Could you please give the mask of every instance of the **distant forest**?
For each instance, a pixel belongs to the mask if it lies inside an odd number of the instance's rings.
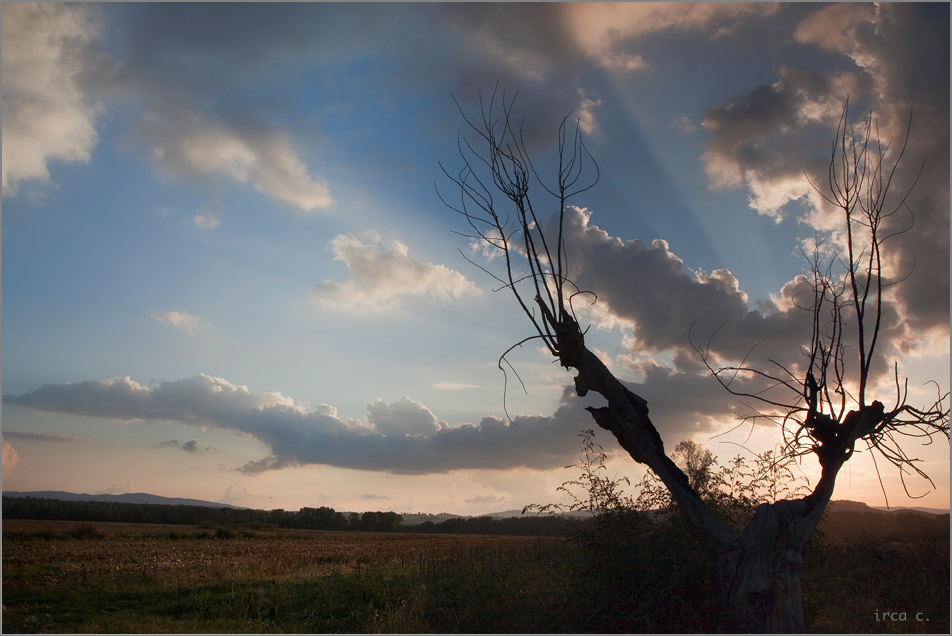
[[[272,511],[190,505],[143,504],[136,503],[85,501],[64,501],[56,499],[2,496],[2,518],[9,519],[59,520],[86,522],[113,522],[188,525],[208,525],[225,527],[282,528],[321,530],[384,532],[411,532],[465,534],[558,535],[566,534],[559,518],[537,517],[497,519],[488,517],[470,518],[455,518],[439,522],[428,521],[415,525],[403,525],[403,518],[395,512],[370,512],[345,514],[328,507],[302,508],[296,512],[277,509]]]
[[[566,536],[572,534],[574,527],[557,517],[536,516],[503,518],[487,517],[460,517],[438,522],[426,521],[422,524],[404,525],[402,516],[394,512],[342,513],[328,507],[303,508],[296,512],[278,509],[271,511],[190,505],[176,505],[83,501],[63,501],[56,499],[2,496],[2,518],[7,519],[59,520],[83,522],[116,522],[237,527],[380,532]],[[909,541],[943,539],[948,542],[950,535],[950,514],[936,515],[912,511],[885,512],[870,510],[829,510],[818,527],[825,538],[832,540],[873,539]]]

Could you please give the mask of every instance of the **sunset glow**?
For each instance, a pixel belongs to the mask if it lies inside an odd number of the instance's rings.
[[[811,241],[840,246],[838,220],[809,183],[826,184],[832,139],[847,96],[853,122],[874,114],[881,140],[897,152],[912,113],[911,136],[894,184],[895,202],[916,182],[901,211],[912,227],[887,243],[887,274],[903,283],[890,288],[876,385],[880,401],[896,401],[893,364],[908,381],[910,403],[927,404],[949,389],[949,4],[271,4],[3,4],[3,491],[140,492],[266,509],[329,506],[342,511],[385,510],[478,515],[560,500],[585,428],[611,453],[610,471],[637,479],[643,472],[583,410],[601,398],[575,396],[572,375],[530,341],[507,357],[526,387],[497,369],[498,356],[533,332],[511,295],[468,259],[494,272],[500,260],[464,236],[467,222],[440,203],[461,165],[457,134],[466,127],[455,102],[472,118],[497,85],[511,99],[542,179],[552,172],[560,121],[571,112],[600,171],[599,184],[572,201],[564,222],[574,283],[597,294],[597,304],[580,310],[589,346],[644,399],[668,450],[685,438],[703,444],[722,460],[779,448],[780,430],[767,424],[737,426],[747,407],[713,381],[691,346],[689,332],[714,341],[724,359],[740,360],[760,341],[762,355],[796,365],[806,313],[796,307]],[[861,448],[839,476],[834,498],[884,505],[949,508],[949,445],[938,437],[932,445],[906,444],[935,484],[907,477],[908,498],[897,469]],[[814,484],[819,466],[808,458],[799,469]]]

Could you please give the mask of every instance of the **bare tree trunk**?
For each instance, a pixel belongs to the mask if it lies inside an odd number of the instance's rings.
[[[556,324],[561,364],[579,371],[574,383],[580,397],[593,390],[607,399],[608,407],[588,407],[599,427],[611,432],[633,459],[650,467],[664,483],[708,556],[713,580],[719,591],[725,629],[749,633],[796,633],[805,631],[801,600],[800,574],[805,546],[831,497],[836,473],[850,453],[845,446],[830,453],[825,462],[823,476],[812,494],[802,499],[761,505],[739,539],[733,529],[714,517],[691,486],[685,474],[666,456],[660,436],[649,419],[647,402],[626,388],[586,346],[576,322],[567,314]]]
[[[806,631],[802,608],[800,574],[806,542],[819,520],[819,515],[801,513],[802,500],[762,504],[740,537],[741,551],[735,565],[734,577],[726,596],[730,627],[739,631],[767,633],[796,633]],[[825,505],[816,508],[821,515]]]

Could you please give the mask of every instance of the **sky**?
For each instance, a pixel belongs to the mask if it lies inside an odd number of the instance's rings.
[[[597,186],[569,202],[564,225],[574,282],[598,295],[596,305],[579,309],[589,346],[644,400],[667,448],[691,438],[726,460],[780,448],[777,424],[738,425],[749,407],[718,386],[690,344],[704,340],[721,362],[748,360],[801,364],[811,314],[796,308],[813,240],[834,251],[843,245],[842,222],[809,183],[826,184],[831,145],[847,96],[851,122],[874,116],[880,138],[894,158],[913,116],[908,145],[892,186],[896,199],[916,184],[888,228],[901,232],[887,246],[888,297],[872,387],[887,406],[897,401],[893,369],[909,381],[909,403],[926,407],[949,388],[949,4],[50,4],[4,3],[2,10],[2,414],[4,491],[143,492],[265,509],[327,506],[346,511],[385,510],[475,515],[565,500],[558,486],[576,476],[580,431],[597,428],[584,408],[600,398],[575,396],[572,375],[530,340],[507,356],[526,390],[497,368],[498,357],[532,330],[513,297],[470,260],[498,274],[500,262],[462,235],[469,228],[439,198],[458,196],[450,179],[463,165],[457,146],[470,118],[497,88],[509,100],[543,180],[549,177],[563,117],[577,124],[601,174]],[[904,446],[934,480],[906,479],[914,500],[906,496],[897,469],[861,446],[838,480],[834,497],[877,504],[949,507],[949,446],[944,437],[925,447],[913,439]],[[594,439],[608,451],[608,475],[638,479],[643,471],[599,428]],[[796,472],[815,485],[819,466],[807,457]],[[539,198],[548,220],[559,204]]]

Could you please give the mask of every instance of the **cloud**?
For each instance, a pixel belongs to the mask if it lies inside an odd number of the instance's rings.
[[[327,182],[309,172],[287,129],[264,114],[271,110],[237,105],[242,101],[229,98],[229,91],[248,79],[267,86],[267,76],[261,74],[262,62],[288,50],[302,52],[322,50],[322,40],[345,46],[346,37],[320,37],[314,11],[302,10],[310,18],[310,44],[305,37],[309,25],[300,22],[302,9],[168,7],[127,12],[111,7],[17,3],[3,8],[3,196],[14,194],[23,179],[49,180],[49,160],[87,161],[99,138],[95,120],[106,111],[125,119],[126,126],[119,136],[120,148],[145,147],[158,170],[210,185],[220,178],[248,184],[269,197],[305,212],[329,207],[333,202]],[[265,21],[285,37],[271,37],[273,31],[258,28]],[[200,216],[195,221],[214,225],[214,218]],[[341,11],[326,11],[345,21]],[[235,39],[221,39],[228,32]]]
[[[2,472],[3,476],[8,476],[16,464],[20,461],[17,451],[4,439],[2,441]]]
[[[86,442],[89,440],[81,437],[53,434],[43,434],[26,432],[8,431],[4,431],[2,436],[27,441],[58,442]]]
[[[642,37],[662,31],[705,32],[714,37],[728,35],[741,22],[775,13],[780,7],[767,3],[578,3],[564,6],[564,18],[576,44],[587,56],[606,68],[617,71],[640,71],[651,67],[643,56],[630,50]]]
[[[582,96],[582,100],[578,109],[578,127],[585,133],[589,135],[596,134],[599,130],[595,117],[594,109],[602,105],[602,99],[594,101],[586,97],[584,91],[579,88],[579,92]]]
[[[205,204],[195,215],[191,221],[201,230],[207,231],[215,229],[219,226],[222,213],[222,207],[219,201],[214,200]]]
[[[478,386],[469,384],[454,382],[441,381],[433,383],[433,388],[440,390],[460,390],[478,388]]]
[[[268,500],[272,498],[270,495],[259,495],[255,494],[245,487],[238,489],[233,485],[229,485],[222,497],[220,502],[236,506],[240,506],[259,509],[269,509]],[[320,499],[324,500],[327,499],[327,495],[321,492]]]
[[[184,122],[176,118],[169,117],[161,120],[152,119],[140,126],[143,135],[152,140],[152,158],[157,167],[165,171],[194,179],[207,180],[222,176],[239,183],[251,183],[256,190],[305,212],[328,207],[334,203],[326,182],[312,177],[284,133],[270,130],[265,127],[243,129],[223,123],[197,119]],[[218,223],[220,211],[210,210],[195,216],[195,223],[204,229],[213,229]]]
[[[711,135],[702,159],[711,184],[715,187],[735,187],[746,184],[750,191],[750,207],[780,222],[784,216],[781,208],[789,202],[800,200],[818,207],[822,202],[802,173],[821,174],[829,165],[829,145],[846,96],[869,92],[869,82],[856,73],[843,73],[833,76],[787,68],[780,68],[781,80],[772,85],[762,85],[739,97],[726,106],[716,106],[707,111],[701,124]]]
[[[247,475],[290,467],[318,464],[361,470],[413,474],[441,473],[465,469],[528,469],[546,470],[567,465],[577,454],[577,431],[595,427],[586,406],[605,403],[599,396],[576,397],[573,385],[564,387],[561,403],[552,415],[517,415],[511,424],[493,416],[484,417],[478,424],[464,423],[452,426],[440,421],[425,405],[406,397],[388,404],[379,399],[369,404],[366,424],[358,420],[341,421],[333,407],[323,405],[310,412],[279,393],[253,393],[246,388],[205,374],[148,388],[128,378],[45,386],[20,396],[4,395],[3,403],[38,411],[90,416],[123,421],[172,421],[224,430],[256,439],[269,447],[272,454],[240,467]],[[664,439],[675,441],[714,429],[718,415],[731,415],[735,406],[730,398],[710,377],[643,364],[645,382],[628,384],[633,390],[648,397],[652,416]],[[188,444],[173,440],[164,444],[185,448]]]
[[[177,328],[185,330],[190,335],[194,335],[207,326],[207,323],[199,317],[193,316],[183,311],[169,311],[160,313],[158,312],[151,314],[151,317],[157,320],[171,325]]]
[[[378,500],[388,500],[392,499],[389,496],[372,494],[366,494],[360,496],[361,499]]]
[[[659,351],[686,345],[691,323],[700,318],[716,327],[727,321],[743,319],[747,313],[747,296],[739,289],[739,283],[728,270],[718,270],[710,274],[698,273],[692,275],[684,266],[683,261],[670,251],[667,243],[660,239],[653,241],[650,247],[639,240],[622,241],[590,223],[591,213],[581,208],[570,206],[566,208],[564,230],[573,280],[581,288],[596,293],[603,312],[632,326],[636,348],[647,351]],[[559,217],[554,217],[546,227],[553,228]]]
[[[671,120],[671,125],[679,131],[682,136],[694,133],[698,130],[698,127],[693,123],[689,117],[685,116],[676,117]]]
[[[363,470],[416,474],[437,473],[469,468],[506,469],[522,467],[543,470],[566,465],[577,453],[577,431],[592,426],[591,417],[583,408],[593,402],[575,397],[574,390],[566,390],[561,406],[550,416],[517,416],[512,424],[488,415],[477,424],[468,423],[452,426],[440,421],[423,405],[406,397],[389,404],[377,399],[368,405],[367,424],[356,420],[341,421],[334,408],[324,405],[310,412],[279,393],[253,393],[245,387],[234,385],[221,378],[201,374],[183,381],[163,382],[154,387],[143,386],[128,378],[45,386],[20,396],[4,395],[4,403],[38,411],[90,416],[122,421],[170,421],[225,430],[256,439],[269,446],[272,454],[241,468],[247,474],[314,463]]]
[[[2,74],[3,78],[2,117],[2,189],[4,197],[15,195],[24,180],[49,181],[49,161],[88,162],[91,150],[99,140],[94,121],[103,110],[100,103],[86,95],[78,79],[95,59],[87,53],[90,45],[99,38],[99,28],[88,7],[82,5],[47,3],[4,3],[2,11]]]
[[[827,235],[842,223],[836,212],[813,191],[803,174],[822,187],[827,183],[830,145],[845,98],[849,95],[853,117],[859,124],[870,110],[875,116],[881,141],[891,144],[891,156],[896,157],[912,113],[912,132],[902,162],[891,184],[889,205],[896,205],[923,171],[901,211],[885,221],[883,232],[910,229],[890,240],[886,275],[895,280],[913,274],[895,289],[895,299],[904,318],[913,330],[949,336],[949,5],[843,3],[825,6],[808,15],[795,29],[792,37],[801,44],[817,46],[851,60],[857,70],[824,73],[781,67],[779,80],[771,85],[763,85],[707,111],[702,125],[711,134],[703,158],[709,179],[714,187],[747,187],[753,210],[780,220],[789,211],[783,207],[795,200],[802,205],[799,220]],[[833,232],[831,238],[842,246],[842,233]]]
[[[570,278],[581,288],[596,293],[598,301],[592,309],[580,302],[576,308],[584,327],[589,319],[597,326],[618,327],[627,332],[610,365],[624,375],[633,373],[639,380],[631,384],[632,391],[648,399],[653,421],[666,439],[673,441],[715,429],[728,420],[745,413],[736,397],[723,390],[708,372],[693,345],[708,351],[715,366],[741,363],[782,374],[777,363],[797,374],[807,361],[802,352],[810,341],[812,313],[801,309],[814,299],[810,280],[801,274],[785,284],[771,300],[751,308],[738,280],[729,271],[691,272],[663,240],[655,240],[650,247],[638,240],[622,241],[594,225],[589,211],[569,205],[565,211],[563,227]],[[904,317],[902,307],[892,298],[885,298],[879,344],[870,377],[876,378],[893,368],[890,359],[918,346],[915,333]],[[731,388],[754,393],[764,388],[762,380],[741,374]],[[848,355],[844,366],[848,378],[856,361]],[[550,233],[559,219],[555,215],[545,226]],[[851,310],[844,307],[843,318],[849,325]],[[795,399],[794,395],[775,395],[785,401]]]
[[[123,487],[116,484],[113,484],[108,488],[95,494],[116,495],[134,493],[135,489],[133,482],[129,481]]]
[[[377,247],[380,238],[371,238],[368,243],[352,235],[339,235],[330,242],[328,247],[334,254],[334,259],[345,263],[350,271],[350,280],[343,284],[328,280],[320,284],[317,295],[321,305],[328,308],[358,313],[378,313],[398,309],[401,299],[410,296],[423,296],[445,301],[480,295],[482,291],[461,274],[444,266],[421,262],[411,257],[407,245],[394,240],[384,252]]]
[[[494,495],[478,495],[464,500],[465,503],[474,504],[494,504],[503,502],[509,497],[501,495],[498,496]]]
[[[175,447],[191,453],[195,453],[210,452],[216,450],[212,447],[206,445],[204,448],[200,447],[197,441],[193,440],[182,442],[178,439],[161,442],[158,444],[162,447]]]
[[[446,422],[438,422],[433,413],[422,404],[405,396],[396,402],[389,405],[385,403],[379,398],[372,403],[368,405],[368,423],[375,427],[380,433],[389,436],[410,436],[414,435],[427,436],[440,430]]]

